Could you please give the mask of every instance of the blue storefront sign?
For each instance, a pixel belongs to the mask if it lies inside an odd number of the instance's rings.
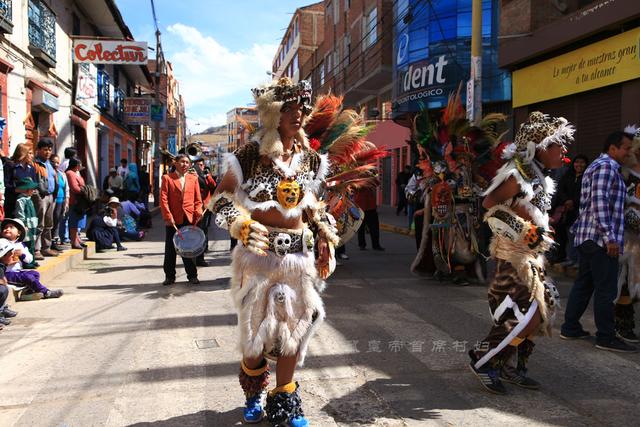
[[[167,149],[171,154],[176,155],[177,153],[177,146],[176,135],[172,134],[168,136],[168,145]]]
[[[449,94],[455,92],[462,82],[461,95],[465,97],[466,85],[470,73],[471,11],[472,0],[398,0],[394,7],[394,67],[393,112],[394,118],[399,118],[408,113],[417,112],[422,108],[437,109],[446,105]],[[483,68],[483,102],[495,102],[511,100],[511,82],[509,73],[499,70],[497,66],[497,45],[499,0],[483,0]]]

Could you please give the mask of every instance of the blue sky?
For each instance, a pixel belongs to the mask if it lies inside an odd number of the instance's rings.
[[[226,112],[236,106],[242,106],[252,101],[250,89],[255,86],[270,79],[266,73],[271,67],[272,59],[295,9],[314,2],[287,0],[238,0],[234,1],[208,0],[155,0],[156,10],[165,56],[173,65],[174,72],[180,82],[180,90],[185,100],[187,111],[189,130],[194,133],[210,126],[226,123]],[[115,0],[125,20],[137,40],[147,41],[151,47],[155,47],[155,32],[151,8],[151,0]]]

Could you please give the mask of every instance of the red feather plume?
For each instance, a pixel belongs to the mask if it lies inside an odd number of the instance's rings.
[[[343,98],[332,95],[321,95],[317,100],[313,112],[306,124],[305,124],[304,129],[309,138],[316,138],[321,139],[322,134],[328,129],[339,113],[341,111]]]

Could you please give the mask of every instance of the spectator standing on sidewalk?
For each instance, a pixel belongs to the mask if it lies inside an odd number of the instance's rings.
[[[594,314],[597,331],[596,338],[596,348],[604,350],[623,352],[636,352],[635,348],[617,338],[615,333],[614,304],[618,289],[618,257],[622,254],[624,245],[624,209],[626,194],[626,187],[620,170],[630,154],[633,135],[618,130],[607,137],[602,154],[585,170],[581,190],[581,203],[579,216],[573,228],[576,236],[575,243],[580,254],[579,259],[578,276],[571,290],[565,312],[565,321],[561,329],[561,339],[576,339],[589,337],[590,333],[581,328],[580,320],[588,305],[592,295],[594,295]]]
[[[120,177],[124,180],[127,176],[129,172],[128,163],[127,159],[123,158],[122,158],[120,162],[120,166],[117,168],[117,172]]]
[[[377,211],[376,192],[376,188],[363,188],[356,191],[355,198],[356,203],[364,212],[364,219],[358,231],[358,245],[361,250],[366,250],[366,240],[365,238],[366,228],[368,228],[370,233],[372,246],[375,251],[384,251],[384,248],[380,245],[379,236],[380,238],[379,223],[379,219]]]
[[[60,165],[59,169],[63,172],[65,172],[65,174],[68,168],[70,159],[75,158],[77,158],[77,152],[76,148],[72,147],[67,147],[64,151],[64,159]]]
[[[189,157],[185,154],[178,154],[175,159],[175,171],[165,174],[162,178],[160,197],[160,210],[166,226],[165,231],[165,249],[163,266],[165,275],[164,286],[175,283],[176,277],[176,252],[173,242],[173,238],[177,228],[187,225],[194,225],[198,223],[202,215],[203,205],[196,173],[188,173],[191,163]],[[197,268],[194,259],[182,258],[188,281],[192,284],[198,284]]]
[[[78,234],[78,224],[84,215],[84,211],[81,211],[77,205],[78,200],[83,187],[85,186],[85,182],[79,172],[82,167],[81,161],[75,158],[70,159],[66,173],[67,180],[69,187],[69,227],[69,235],[71,243],[73,249],[83,249],[86,245],[80,241]]]
[[[56,173],[56,191],[54,195],[55,199],[55,205],[53,217],[52,240],[55,244],[62,244],[64,239],[64,234],[61,238],[60,233],[59,226],[69,208],[69,189],[65,173],[59,170],[60,159],[58,155],[54,154],[50,157],[50,161]]]
[[[426,183],[421,169],[416,167],[405,189],[405,196],[407,200],[408,224],[408,228],[411,229],[414,219],[414,215],[415,211],[421,209],[424,205],[425,191]]]
[[[407,216],[407,199],[405,194],[405,190],[408,183],[412,175],[411,172],[411,165],[405,165],[404,169],[397,175],[396,180],[396,189],[398,200],[396,212],[396,215],[399,215],[402,211]]]
[[[38,191],[34,192],[33,199],[38,216],[38,235],[36,241],[36,260],[38,252],[44,256],[55,257],[59,255],[60,248],[56,248],[52,247],[52,235],[53,219],[55,204],[54,194],[56,189],[56,173],[49,160],[53,149],[53,143],[49,140],[40,140],[37,145],[35,161],[35,165],[38,181]]]
[[[570,230],[577,219],[580,205],[580,197],[583,174],[589,163],[588,157],[581,155],[576,155],[573,160],[570,167],[559,181],[553,202],[550,223],[554,227],[557,247],[550,252],[554,252],[554,259],[550,262],[557,262],[566,261],[563,265],[571,266],[577,263],[577,254],[572,241],[574,237]]]
[[[140,186],[139,179],[137,171],[137,165],[132,163],[128,167],[129,171],[125,178],[123,182],[123,199],[134,201],[138,200],[139,195],[140,191]]]
[[[197,175],[203,206],[207,206],[216,188],[216,183],[212,176],[205,169],[204,159],[200,157],[194,161],[194,168]],[[205,252],[196,258],[196,265],[206,267],[208,264],[204,258],[207,251],[208,253],[208,246],[209,240],[208,235],[212,214],[208,209],[204,214],[198,225],[203,231],[205,235]]]
[[[421,169],[417,168],[411,177],[405,189],[409,215],[409,229],[411,229],[412,222],[414,222],[414,232],[416,247],[419,251],[423,235],[425,213],[425,198],[428,196],[427,191],[427,180],[423,177]],[[431,212],[427,212],[428,217]]]

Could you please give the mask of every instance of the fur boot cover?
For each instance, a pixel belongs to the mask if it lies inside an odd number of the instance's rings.
[[[245,357],[255,358],[265,354],[272,356],[292,356],[298,354],[298,366],[303,365],[309,340],[325,318],[325,310],[319,294],[325,285],[317,276],[313,252],[303,253],[292,253],[281,257],[269,251],[267,256],[257,256],[239,244],[233,251],[231,288],[231,294],[238,313],[239,331],[240,338],[239,343],[240,350]]]
[[[272,393],[270,392],[267,397],[266,406],[267,420],[275,426],[288,425],[287,422],[294,418],[304,417],[301,399],[298,392],[299,385],[296,381],[296,389],[291,393],[284,392]]]
[[[248,369],[242,361],[239,376],[239,381],[246,397],[250,398],[262,393],[268,387],[270,373],[269,366],[265,359],[263,367],[252,370]]]

